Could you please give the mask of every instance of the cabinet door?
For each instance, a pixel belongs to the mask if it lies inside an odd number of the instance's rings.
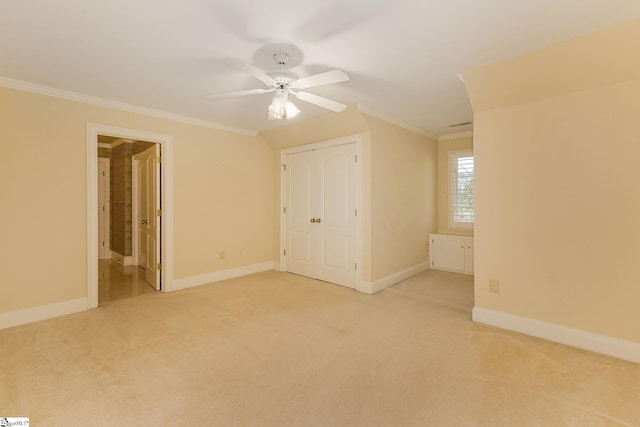
[[[465,256],[466,246],[464,241],[459,238],[452,238],[441,236],[436,237],[432,237],[432,243],[433,247],[431,255],[432,257],[432,267],[438,269],[442,269],[460,272],[464,272],[466,267],[465,262]]]

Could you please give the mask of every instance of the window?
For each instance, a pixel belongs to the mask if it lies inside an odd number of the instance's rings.
[[[474,161],[472,149],[467,149],[463,150],[449,151],[449,228],[456,229],[472,229],[474,222]]]

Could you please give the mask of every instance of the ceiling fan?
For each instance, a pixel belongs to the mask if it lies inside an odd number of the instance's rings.
[[[224,61],[227,65],[247,73],[263,82],[268,88],[253,89],[209,95],[204,98],[209,100],[275,92],[275,96],[268,109],[269,119],[274,120],[293,118],[301,112],[288,98],[290,94],[301,100],[335,112],[341,112],[346,109],[347,105],[307,92],[298,90],[348,81],[349,77],[346,73],[340,70],[333,70],[302,78],[300,78],[294,73],[283,68],[289,58],[287,53],[279,52],[272,55],[280,70],[266,73],[240,60],[231,59]]]

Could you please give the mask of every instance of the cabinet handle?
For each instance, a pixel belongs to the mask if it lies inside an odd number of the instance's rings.
[[[317,221],[315,220],[317,219],[314,218],[310,219],[311,224],[312,223],[315,223]]]
[[[316,221],[316,223],[321,223],[321,219],[319,218],[317,218]]]

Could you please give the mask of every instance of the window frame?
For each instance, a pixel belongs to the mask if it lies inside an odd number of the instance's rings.
[[[459,158],[468,157],[474,157],[472,147],[467,149],[454,150],[448,151],[448,225],[449,229],[460,230],[474,230],[475,212],[474,213],[474,222],[463,222],[454,220],[454,201],[457,196],[457,184],[458,180],[457,165]],[[475,157],[474,159],[474,186],[475,184]]]

